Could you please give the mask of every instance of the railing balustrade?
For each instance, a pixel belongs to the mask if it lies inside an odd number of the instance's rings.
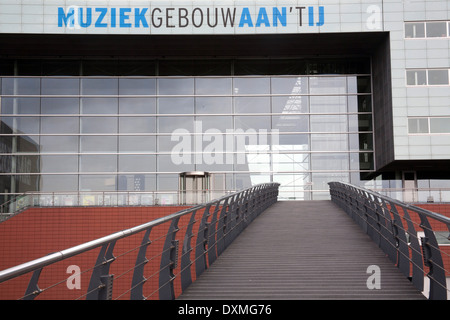
[[[372,191],[341,182],[329,182],[331,200],[344,210],[378,245],[405,276],[411,279],[412,283],[430,299],[437,300],[446,300],[449,293],[446,282],[447,278],[450,274],[450,248],[449,244],[450,218],[388,197]],[[427,288],[425,279],[430,283]]]
[[[31,274],[28,286],[24,280],[23,296],[17,299],[33,299],[41,297],[58,288],[56,295],[59,299],[68,299],[65,294],[73,295],[75,291],[79,294],[80,290],[71,290],[77,277],[85,279],[87,289],[74,299],[96,300],[101,299],[127,299],[136,300],[149,299],[172,300],[190,285],[192,281],[206,270],[249,223],[277,200],[279,183],[265,183],[212,200],[129,229],[125,230],[70,248],[43,257],[8,269],[0,271],[0,290],[4,290],[2,286]],[[54,274],[60,274],[75,266],[83,254],[89,254],[95,261],[94,265],[52,282]],[[133,237],[137,246],[117,251],[122,242],[131,241]],[[58,264],[65,263],[58,270]],[[116,284],[119,280],[121,285]]]

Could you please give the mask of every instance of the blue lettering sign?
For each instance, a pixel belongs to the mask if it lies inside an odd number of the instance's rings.
[[[249,10],[249,8],[245,8],[247,7],[243,8],[240,21],[239,23],[239,27],[243,27],[245,25],[243,24],[248,24],[249,27],[253,27],[253,24]]]

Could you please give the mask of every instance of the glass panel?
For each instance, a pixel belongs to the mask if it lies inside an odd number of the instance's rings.
[[[346,85],[346,77],[310,77],[310,94],[344,94],[347,92]]]
[[[184,97],[182,98],[158,98],[158,109],[160,114],[190,114],[194,113],[194,97]]]
[[[67,60],[42,60],[42,76],[80,76],[80,60]]]
[[[270,116],[235,116],[235,129],[241,129],[245,131],[249,130],[253,130],[257,131],[263,129],[270,130],[271,126],[270,120]]]
[[[3,78],[2,83],[2,95],[40,95],[40,78]]]
[[[43,173],[66,173],[70,172],[75,173],[78,171],[78,155],[40,155],[40,171]]]
[[[40,114],[40,98],[13,98],[3,97],[1,100],[1,114]]]
[[[373,170],[374,168],[373,153],[363,152],[365,153],[360,153],[360,170]]]
[[[51,152],[78,153],[78,136],[41,136],[40,140],[40,144],[41,152],[45,153],[46,152]]]
[[[38,173],[39,171],[39,158],[41,158],[37,155],[26,155],[22,156],[14,155],[16,156],[12,156],[12,163],[15,164],[15,173]]]
[[[228,113],[232,113],[232,97],[196,97],[195,102],[196,114],[209,114]]]
[[[272,154],[273,167],[273,171],[278,172],[300,172],[309,170],[310,164],[310,154],[306,153],[305,154],[297,153],[285,154],[284,152],[279,154]]]
[[[46,134],[53,133],[57,134],[78,133],[79,131],[79,117],[62,117],[56,116],[54,117],[41,117],[41,133]]]
[[[194,78],[164,78],[162,79],[158,79],[158,91],[160,95],[190,95],[194,94]]]
[[[40,175],[40,192],[67,192],[78,191],[78,175]],[[62,205],[71,205],[76,204],[76,199],[75,199],[69,197],[64,199],[60,199]]]
[[[369,76],[358,76],[357,79],[357,92],[360,93],[371,93],[371,80]]]
[[[358,116],[359,126],[359,131],[372,131],[372,116],[369,114],[361,114]]]
[[[171,155],[158,155],[157,160],[158,172],[179,172],[194,171],[195,169],[193,162],[189,163],[189,161],[187,161],[183,163],[179,163],[174,157],[178,157],[176,156],[178,155],[175,154]],[[175,188],[171,189],[175,191]]]
[[[234,94],[270,94],[270,78],[234,78]]]
[[[88,135],[90,136],[80,136],[80,152],[117,152],[117,136],[94,136]]]
[[[21,153],[19,152],[35,153],[40,151],[40,147],[39,143],[40,137],[38,136],[32,136],[26,135],[28,136],[23,136],[13,137],[13,139],[16,139],[16,144],[17,152]]]
[[[313,190],[325,190],[328,192],[329,189],[328,182],[332,181],[336,181],[349,182],[349,173],[347,172],[331,172],[327,173],[313,173],[312,176],[312,186]]]
[[[347,110],[346,106],[347,98],[346,96],[310,96],[310,107],[311,113],[345,113]]]
[[[156,98],[119,98],[119,114],[154,114],[156,111]]]
[[[119,95],[156,95],[156,79],[142,79],[124,78],[120,78],[119,81]]]
[[[308,120],[309,116],[295,115],[285,115],[281,116],[272,116],[272,128],[280,131],[281,132],[308,132],[309,130]]]
[[[179,187],[179,179],[178,174],[158,174],[157,177],[157,190],[160,191],[178,191]],[[160,204],[165,204],[161,202]]]
[[[13,133],[24,134],[35,134],[39,133],[39,125],[40,121],[39,117],[3,117],[2,122],[6,125],[11,129]]]
[[[42,95],[79,95],[79,79],[67,78],[69,79],[61,78],[42,78]]]
[[[111,191],[116,190],[117,182],[116,184],[117,177],[114,175],[80,175],[79,177],[80,191]],[[86,201],[90,199],[84,199],[82,204],[86,204]]]
[[[278,135],[275,137],[272,133],[272,150],[283,151],[290,151],[290,150],[294,151],[309,150],[309,135],[305,134],[284,134]]]
[[[446,70],[428,70],[428,85],[448,85],[449,83],[449,71],[448,69]]]
[[[41,114],[79,114],[79,98],[41,98]]]
[[[270,113],[270,97],[240,97],[234,98],[235,106],[235,113]]]
[[[194,140],[193,135],[189,135],[185,134],[179,135],[176,134],[172,135],[166,135],[156,136],[158,152],[170,152],[176,148],[176,150],[182,150],[183,153],[189,153],[194,151]]]
[[[327,153],[325,154],[311,154],[311,164],[313,170],[349,170],[349,153]]]
[[[311,150],[316,151],[337,151],[348,150],[348,136],[345,134],[311,134]]]
[[[189,132],[193,132],[194,130],[194,118],[192,117],[159,117],[158,120],[158,132],[165,133],[171,133],[176,130],[179,129],[186,130]]]
[[[428,118],[411,118],[409,119],[408,120],[408,132],[411,133],[429,133],[428,122]]]
[[[358,112],[371,112],[372,110],[372,105],[371,96],[369,95],[358,95]]]
[[[307,113],[309,108],[308,107],[308,96],[278,96],[276,97],[272,97],[272,112],[275,113]]]
[[[232,92],[232,78],[205,78],[195,78],[195,94],[200,95],[230,95]]]
[[[118,190],[123,191],[156,191],[156,175],[152,174],[130,174],[124,175],[122,174],[118,176]],[[131,193],[129,200],[130,205],[135,201],[142,205],[154,205],[154,196],[151,194],[138,194],[132,195]]]
[[[282,77],[278,78],[279,77],[271,78],[271,86],[272,94],[294,94],[292,95],[301,94],[308,94],[308,77],[285,77],[287,78]]]
[[[446,22],[427,22],[426,25],[426,29],[427,37],[447,37],[447,29]]]
[[[433,133],[450,133],[450,118],[430,118],[430,132]]]
[[[82,114],[111,114],[116,115],[118,112],[118,98],[82,98],[80,102],[80,109]]]
[[[242,155],[236,155],[236,159],[234,168],[237,171],[265,172],[270,171],[270,154],[247,153]]]
[[[100,79],[92,78],[88,79],[84,78],[85,79],[81,79],[81,95],[118,95],[118,79]]]
[[[361,133],[359,135],[359,149],[362,150],[373,150],[373,134]]]
[[[424,70],[409,70],[406,72],[407,78],[407,85],[425,85],[427,84],[426,79],[426,71]]]
[[[156,117],[119,117],[119,133],[156,133]]]
[[[119,172],[152,172],[156,171],[156,155],[119,155]]]
[[[231,116],[197,116],[196,121],[199,126],[201,125],[202,131],[203,133],[207,133],[206,131],[211,129],[215,131],[212,133],[218,133],[219,130],[221,132],[219,133],[224,133],[228,130],[232,130],[233,128],[233,121]]]
[[[348,130],[347,119],[347,115],[323,115],[317,116],[312,114],[310,118],[311,128],[311,132],[347,132]]]
[[[117,155],[80,155],[80,172],[113,172],[117,171]]]
[[[141,153],[146,152],[152,152],[156,151],[156,136],[139,136],[133,135],[131,136],[119,136],[119,152],[137,152]]]
[[[81,117],[81,133],[117,133],[118,121],[117,117]]]
[[[417,23],[405,23],[405,38],[421,38],[425,37],[425,25],[423,22],[419,22]]]

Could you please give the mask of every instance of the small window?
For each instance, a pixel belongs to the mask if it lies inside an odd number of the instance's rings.
[[[408,119],[408,132],[411,134],[425,133],[429,133],[428,122],[428,118],[412,118]]]
[[[427,22],[426,25],[426,33],[427,37],[447,37],[447,23],[445,22]]]
[[[446,70],[428,70],[428,85],[448,85],[449,83],[449,76],[447,68]]]
[[[430,118],[430,132],[433,133],[450,133],[450,118]]]
[[[418,22],[420,23],[406,23],[405,26],[405,38],[424,38],[425,36],[425,27],[423,22]]]
[[[426,70],[408,70],[407,73],[407,85],[425,85],[427,84],[426,77]]]

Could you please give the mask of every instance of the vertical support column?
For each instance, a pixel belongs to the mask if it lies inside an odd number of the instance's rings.
[[[198,276],[202,274],[207,267],[207,261],[206,257],[207,251],[208,226],[207,218],[208,219],[210,208],[210,204],[209,203],[205,208],[199,228],[197,238],[195,254],[196,266],[196,275]]]
[[[86,296],[86,300],[109,300],[111,299],[113,276],[109,274],[110,265],[115,259],[113,252],[116,241],[113,241],[102,246],[92,273],[90,281],[88,288],[88,292]]]
[[[182,251],[181,262],[181,280],[182,292],[192,283],[191,268],[192,262],[190,258],[190,255],[192,251],[191,242],[193,235],[192,229],[195,222],[195,217],[198,210],[194,210],[191,215],[190,220],[188,224],[184,239]]]
[[[152,227],[146,230],[146,231],[142,240],[140,248],[137,257],[134,270],[131,287],[130,298],[132,300],[144,300],[143,291],[143,285],[146,281],[144,274],[144,268],[148,261],[149,261],[146,256],[147,247],[151,244],[151,240],[149,238]]]
[[[175,295],[173,283],[174,278],[173,270],[176,266],[177,258],[177,251],[178,247],[175,241],[176,234],[179,230],[178,228],[178,224],[180,217],[173,218],[167,234],[163,248],[160,265],[159,284],[159,296],[160,300],[175,300]]]

